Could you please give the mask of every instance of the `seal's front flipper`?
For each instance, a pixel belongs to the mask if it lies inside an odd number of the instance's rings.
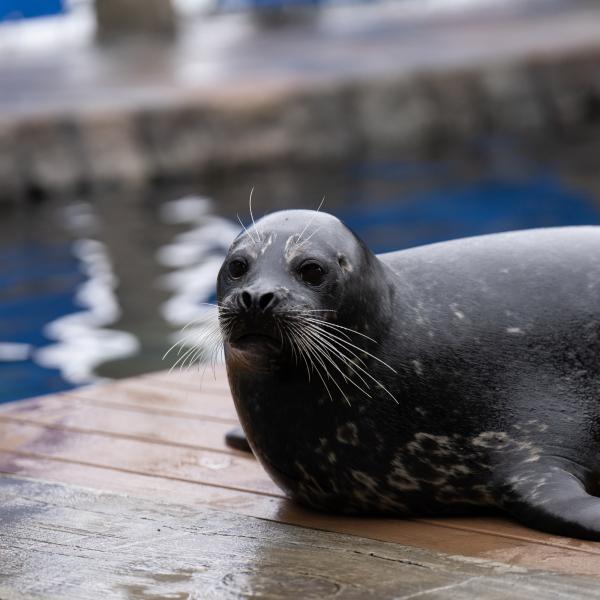
[[[521,465],[516,469],[509,471],[501,484],[501,505],[523,524],[554,534],[586,539],[600,541],[600,498],[588,493],[584,481],[583,469],[578,469],[573,466],[573,471],[581,471],[574,474],[564,463],[541,461],[534,465]]]
[[[225,438],[226,444],[232,448],[243,451],[252,453],[252,451],[249,445],[246,437],[241,427],[237,427],[226,433]]]

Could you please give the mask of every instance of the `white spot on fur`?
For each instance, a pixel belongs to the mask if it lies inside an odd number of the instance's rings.
[[[354,270],[352,265],[349,261],[344,255],[338,254],[338,263],[343,272],[350,273]]]
[[[495,448],[497,449],[503,447],[507,444],[508,434],[504,432],[487,431],[481,433],[471,441],[474,446],[486,448]]]
[[[357,481],[366,487],[372,490],[373,492],[378,493],[378,488],[376,480],[368,474],[361,471],[351,470],[351,476]]]
[[[388,483],[392,486],[402,491],[412,491],[421,489],[418,481],[410,475],[402,461],[399,457],[395,457],[391,464],[392,469],[387,478]]]
[[[270,234],[268,238],[263,244],[260,250],[260,254],[263,255],[266,251],[272,244],[275,238],[275,234]]]
[[[509,327],[505,329],[508,334],[522,334],[524,333],[521,328],[517,327]]]
[[[338,427],[336,433],[336,438],[339,442],[355,446],[359,444],[358,430],[355,424],[351,422],[345,424]]]
[[[418,360],[414,359],[416,360],[412,360],[412,363],[416,374],[420,376],[423,375],[423,368],[422,363]]]
[[[286,262],[290,263],[293,259],[296,256],[300,253],[303,245],[298,243],[299,234],[294,234],[289,236],[287,240],[285,245],[284,254]]]
[[[452,303],[451,305],[450,303],[450,308],[452,311],[455,317],[460,320],[464,320],[465,318],[465,313],[460,310],[459,309],[458,305],[454,303]]]
[[[449,436],[437,436],[424,432],[418,432],[414,434],[414,439],[406,445],[406,450],[412,454],[426,453],[435,456],[448,456],[454,453],[454,448]],[[425,448],[423,444],[428,444],[429,447]]]

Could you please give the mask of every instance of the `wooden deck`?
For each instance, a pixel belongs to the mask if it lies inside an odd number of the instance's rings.
[[[309,512],[287,501],[252,457],[224,446],[224,435],[237,421],[223,371],[217,371],[215,378],[194,373],[161,373],[0,406],[0,599],[7,600],[30,598],[183,598],[385,598],[434,600],[456,598],[598,598],[600,594],[600,544],[546,535],[506,520],[493,518],[397,519],[353,519]]]

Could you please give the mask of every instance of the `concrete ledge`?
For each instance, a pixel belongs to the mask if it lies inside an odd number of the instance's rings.
[[[172,180],[274,162],[311,163],[344,161],[360,155],[383,154],[418,157],[450,148],[460,148],[490,135],[508,135],[539,141],[593,136],[600,123],[600,42],[592,46],[586,37],[566,49],[563,38],[557,52],[548,51],[546,37],[543,52],[528,50],[507,59],[505,49],[499,49],[497,61],[474,51],[467,52],[462,63],[447,64],[439,51],[429,65],[369,70],[370,58],[353,70],[341,68],[324,76],[311,66],[306,73],[294,65],[302,37],[281,46],[291,66],[285,74],[269,73],[269,59],[255,68],[260,72],[260,85],[247,81],[247,73],[210,87],[179,86],[170,94],[134,94],[133,101],[102,104],[82,101],[75,110],[72,104],[38,113],[13,111],[7,104],[0,123],[0,200],[13,200],[32,195],[70,194],[88,188],[143,186],[159,180]],[[591,16],[600,35],[600,10],[584,9],[588,29]],[[549,36],[560,21],[560,13],[546,19]],[[458,33],[466,24],[449,22],[442,31]],[[356,48],[353,36],[336,43]],[[95,84],[107,94],[105,82],[98,79]],[[390,56],[398,53],[401,42],[390,48]],[[479,26],[468,24],[469,35]],[[270,67],[281,64],[281,55]],[[366,35],[368,51],[372,34]],[[424,34],[424,43],[432,36]],[[376,60],[386,60],[383,53]],[[244,52],[243,44],[236,52]]]

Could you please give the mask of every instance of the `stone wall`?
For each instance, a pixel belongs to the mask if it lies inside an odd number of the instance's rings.
[[[514,136],[542,142],[597,135],[600,123],[600,54],[588,51],[575,54],[457,71],[433,71],[404,76],[341,81],[275,89],[262,89],[260,93],[224,95],[210,99],[189,98],[176,102],[132,110],[90,111],[76,115],[53,115],[0,122],[0,199],[6,201],[76,193],[107,187],[140,187],[156,182],[229,172],[233,167],[252,167],[267,163],[336,163],[360,156],[376,155],[422,157],[443,150],[460,149],[488,135]]]

